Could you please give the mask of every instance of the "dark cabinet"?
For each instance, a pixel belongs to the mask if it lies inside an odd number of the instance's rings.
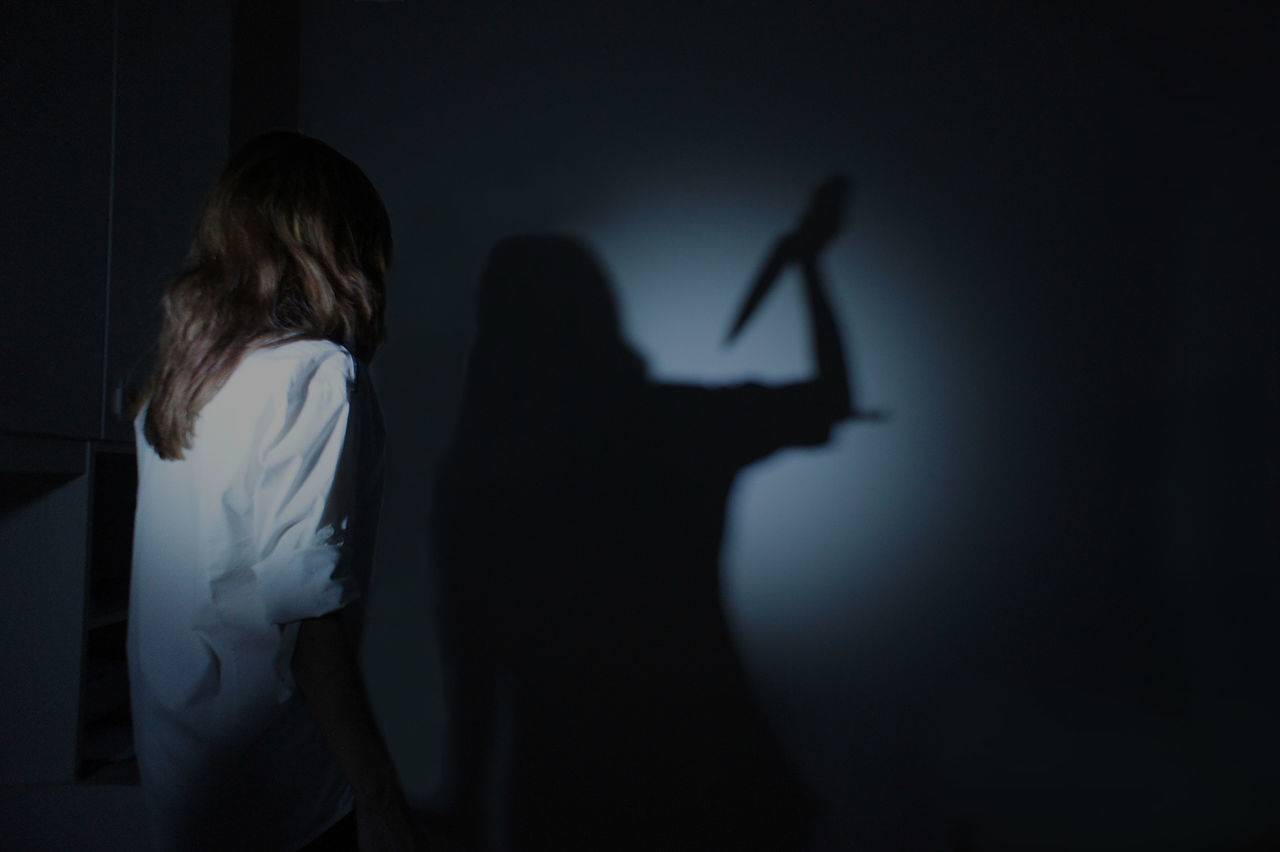
[[[166,282],[181,270],[201,199],[227,158],[231,73],[231,4],[198,2],[154,3],[147,0],[120,0],[111,268],[109,291],[109,318],[105,345],[104,438],[132,440],[132,430],[122,409],[130,389],[142,384],[150,367],[151,350],[159,325],[159,298]]]
[[[101,426],[104,336],[110,247],[113,116],[114,17],[112,0],[67,0],[55,2],[7,4],[0,35],[0,115],[5,126],[0,135],[0,269],[4,306],[0,313],[0,430],[63,436],[96,436]]]
[[[231,4],[202,2],[152,3],[139,0],[15,3],[0,28],[0,111],[6,125],[0,136],[0,275],[6,309],[0,312],[0,432],[66,437],[131,439],[121,391],[145,379],[149,349],[158,327],[157,301],[166,280],[181,269],[201,196],[227,156],[231,74]]]
[[[136,473],[124,392],[145,380],[149,350],[158,328],[158,299],[165,282],[182,267],[198,204],[227,155],[231,93],[233,2],[200,0],[55,0],[7,5],[0,35],[0,116],[0,277],[4,306],[0,313],[0,646],[0,687],[6,696],[0,719],[0,784],[131,781],[131,750],[124,648]]]

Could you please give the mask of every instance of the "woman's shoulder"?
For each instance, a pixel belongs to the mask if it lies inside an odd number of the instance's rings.
[[[238,418],[245,412],[270,404],[271,399],[277,399],[289,409],[308,397],[315,398],[318,392],[335,398],[335,404],[345,400],[348,389],[355,379],[355,360],[345,348],[326,340],[294,340],[255,348],[243,356],[223,386],[207,406],[206,413],[214,417],[218,411],[229,410]]]
[[[272,342],[256,347],[245,354],[235,372],[240,372],[242,367],[252,370],[270,370],[277,373],[313,373],[322,369],[339,370],[354,376],[355,360],[347,349],[331,341],[311,339],[296,339],[280,342]]]
[[[243,386],[246,390],[257,388],[261,390],[317,383],[349,384],[355,381],[356,363],[352,355],[343,347],[330,341],[302,339],[270,344],[258,347],[245,354],[227,381],[228,388],[234,385]]]

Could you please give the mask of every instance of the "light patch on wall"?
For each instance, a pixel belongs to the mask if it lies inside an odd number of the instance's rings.
[[[645,354],[654,377],[670,381],[723,382],[739,380],[785,381],[800,376],[807,368],[799,290],[791,273],[786,274],[737,341],[729,347],[723,343],[733,313],[756,269],[778,233],[777,222],[759,212],[707,205],[692,207],[683,199],[664,206],[635,211],[604,226],[587,224],[580,229],[601,253],[612,274],[629,339]]]
[[[925,597],[966,527],[982,515],[985,450],[992,443],[989,407],[979,398],[986,374],[982,348],[965,339],[965,320],[941,294],[957,290],[935,258],[902,239],[887,239],[884,222],[864,222],[842,235],[824,261],[829,292],[844,333],[861,406],[890,413],[885,422],[851,422],[836,428],[827,447],[783,451],[745,471],[734,491],[724,553],[725,596],[730,616],[753,653],[778,658],[855,642],[851,619],[868,612],[887,619]],[[723,345],[728,325],[759,262],[794,215],[784,190],[764,195],[758,205],[743,204],[742,197],[717,198],[715,186],[691,180],[674,200],[663,200],[657,186],[607,221],[569,223],[598,250],[614,278],[627,336],[645,356],[655,379],[714,384],[748,380],[772,383],[806,379],[812,373],[808,325],[797,275],[787,272],[733,345]]]

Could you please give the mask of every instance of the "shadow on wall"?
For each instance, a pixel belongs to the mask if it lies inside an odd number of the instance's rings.
[[[640,357],[624,342],[609,282],[591,250],[575,238],[548,234],[507,238],[494,247],[481,281],[478,326],[457,435],[439,470],[435,503],[441,555],[441,607],[452,729],[446,783],[453,790],[461,829],[475,843],[526,849],[801,849],[812,837],[817,811],[812,794],[794,773],[753,696],[725,621],[720,584],[720,556],[728,495],[739,470],[785,446],[820,445],[851,409],[843,352],[817,270],[817,257],[840,223],[816,234],[810,216],[796,233],[779,242],[760,278],[795,260],[805,272],[818,373],[813,380],[775,387],[749,384],[713,388],[652,382]]]

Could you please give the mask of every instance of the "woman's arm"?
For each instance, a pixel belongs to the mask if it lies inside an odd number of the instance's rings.
[[[358,834],[362,852],[369,850],[417,850],[426,848],[425,838],[415,822],[404,796],[392,760],[372,712],[354,651],[338,611],[318,617],[301,620],[291,665],[294,679],[316,723],[355,794]]]

